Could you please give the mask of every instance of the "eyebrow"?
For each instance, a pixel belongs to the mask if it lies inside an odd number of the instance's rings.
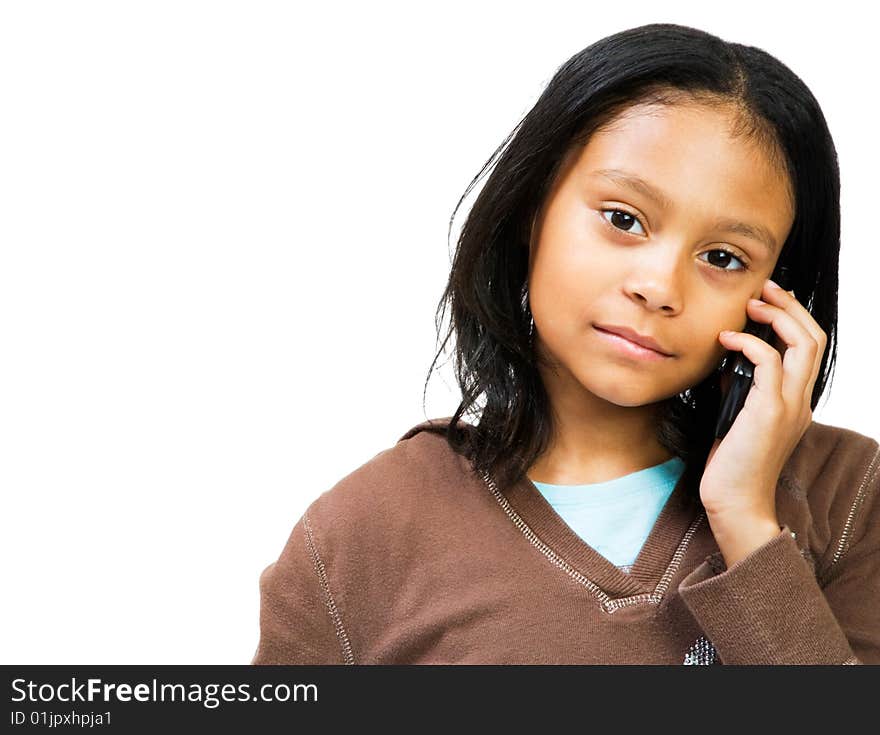
[[[671,200],[660,190],[637,175],[633,173],[618,169],[599,169],[591,173],[605,178],[641,194],[655,202],[661,208],[667,210],[672,208]],[[714,230],[736,233],[756,240],[761,243],[769,250],[771,254],[776,252],[777,246],[775,239],[768,229],[758,224],[752,224],[725,217],[719,217],[714,224]]]

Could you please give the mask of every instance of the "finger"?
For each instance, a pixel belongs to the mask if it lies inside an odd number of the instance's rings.
[[[755,321],[771,324],[774,331],[786,346],[782,360],[782,383],[781,392],[787,406],[801,407],[807,394],[811,394],[816,372],[818,346],[813,336],[798,319],[780,307],[750,299],[747,306],[748,316]]]
[[[784,290],[768,278],[762,291],[766,301],[783,309],[788,313],[795,317],[814,338],[818,346],[812,373],[808,388],[811,398],[812,388],[818,376],[827,346],[827,335],[817,323],[810,312],[797,300],[792,292]]]
[[[813,337],[817,344],[824,346],[827,340],[824,332],[807,309],[797,299],[791,291],[785,291],[769,278],[765,283],[760,299],[781,308],[798,320]]]
[[[742,332],[720,332],[719,339],[727,349],[740,351],[754,364],[753,381],[753,387],[769,399],[781,395],[782,387],[782,359],[778,350],[754,335]]]

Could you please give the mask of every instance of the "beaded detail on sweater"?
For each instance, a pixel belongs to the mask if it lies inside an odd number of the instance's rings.
[[[691,647],[684,658],[683,665],[705,665],[720,664],[716,650],[711,642],[705,636],[701,636],[697,640]]]

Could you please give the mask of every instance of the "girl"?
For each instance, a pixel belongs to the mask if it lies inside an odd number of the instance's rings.
[[[811,420],[835,359],[840,210],[837,154],[819,105],[799,77],[768,53],[683,26],[653,23],[604,38],[566,61],[508,140],[461,233],[442,307],[450,303],[462,402],[452,417],[421,423],[315,500],[297,522],[279,558],[260,575],[262,629],[253,664],[581,663],[880,664],[880,444],[870,437]],[[720,403],[729,385],[719,370],[738,353],[755,365],[746,402],[722,439],[714,432]],[[747,323],[772,325],[772,345],[747,330]],[[791,291],[776,286],[771,277],[783,265],[791,272]]]

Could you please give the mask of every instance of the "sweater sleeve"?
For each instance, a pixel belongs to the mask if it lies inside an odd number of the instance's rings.
[[[350,650],[339,611],[335,604],[312,524],[307,510],[294,527],[278,560],[267,566],[259,577],[260,597],[260,634],[258,646],[251,664],[256,665],[282,664],[311,665],[351,663]]]
[[[775,537],[727,569],[720,554],[714,554],[682,580],[678,588],[681,597],[715,648],[722,663],[743,665],[808,664],[880,664],[880,502],[878,498],[880,475],[875,471],[864,493],[853,507],[852,524],[843,532],[841,549],[844,553],[819,580],[802,554],[788,525]]]

